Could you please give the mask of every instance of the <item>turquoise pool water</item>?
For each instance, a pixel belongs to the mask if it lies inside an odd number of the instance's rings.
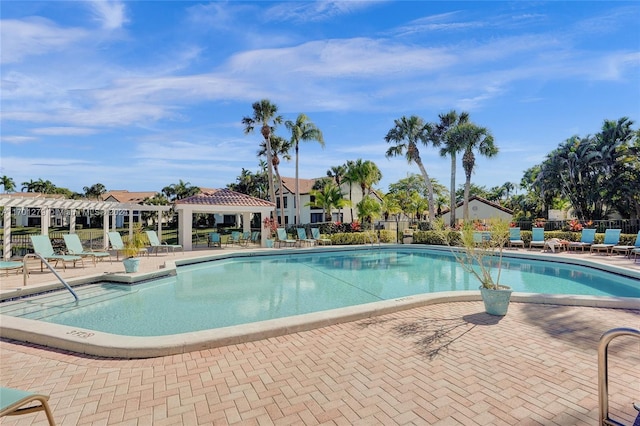
[[[178,268],[178,276],[131,286],[105,283],[75,288],[81,300],[77,306],[71,299],[68,292],[56,292],[0,304],[0,313],[123,335],[140,336],[160,336],[248,323],[433,292],[465,290],[477,290],[479,283],[465,272],[450,254],[420,249],[385,249],[381,250],[300,253],[284,255],[247,257],[214,261]],[[640,298],[640,281],[584,267],[542,261],[505,259],[500,283],[509,284],[515,292],[631,297]]]

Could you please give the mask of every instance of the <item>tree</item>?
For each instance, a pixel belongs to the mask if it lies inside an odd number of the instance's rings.
[[[290,162],[291,157],[289,151],[292,145],[292,141],[288,141],[281,137],[272,134],[270,138],[271,156],[267,155],[267,145],[265,140],[260,146],[260,150],[258,152],[258,156],[267,156],[267,158],[271,157],[272,165],[277,177],[279,191],[280,209],[280,221],[281,225],[285,225],[284,204],[283,185],[281,176],[279,172],[280,157]]]
[[[102,200],[102,195],[107,192],[106,188],[103,184],[99,183],[97,183],[89,187],[83,187],[83,190],[85,194],[85,197],[91,199],[91,198],[95,198],[97,200]]]
[[[450,226],[455,226],[456,222],[455,211],[456,202],[455,189],[456,166],[457,154],[463,151],[464,143],[459,137],[461,133],[451,131],[458,126],[469,122],[469,113],[463,112],[459,115],[454,109],[447,113],[439,115],[439,123],[430,125],[431,132],[428,137],[434,146],[441,147],[440,154],[443,157],[449,156],[451,160],[450,193]]]
[[[252,133],[256,125],[261,125],[261,133],[268,148],[266,151],[267,159],[268,183],[270,201],[276,202],[273,176],[273,165],[271,155],[272,151],[271,142],[271,136],[277,125],[282,123],[282,117],[277,115],[278,107],[267,99],[252,103],[253,112],[253,116],[246,116],[241,120],[244,127],[244,134]]]
[[[381,180],[382,174],[373,161],[359,159],[352,163],[351,164],[351,169],[350,174],[354,181],[356,183],[361,187],[362,195],[362,200],[370,192],[373,185]]]
[[[361,200],[356,206],[358,214],[359,221],[363,224],[368,224],[371,228],[374,219],[380,217],[382,213],[382,205],[376,200],[370,197],[366,197]]]
[[[227,188],[231,190],[258,198],[265,199],[267,198],[268,184],[268,180],[266,170],[266,163],[262,162],[261,169],[257,172],[255,174],[248,170],[243,168],[240,175],[236,179],[236,183],[227,184]]]
[[[326,184],[322,190],[312,190],[310,194],[313,200],[305,205],[318,208],[322,208],[324,217],[327,222],[331,221],[331,210],[334,208],[341,208],[350,204],[350,201],[346,200],[338,187],[332,184]]]
[[[5,175],[3,175],[0,179],[0,183],[3,187],[5,193],[10,193],[15,191],[16,187],[15,182],[12,178]]]
[[[344,178],[347,172],[347,168],[346,165],[340,165],[338,166],[332,166],[327,172],[327,177],[334,180],[336,185],[340,188]],[[341,207],[338,210],[338,216],[342,222],[342,216]]]
[[[192,186],[190,182],[184,182],[181,178],[178,183],[169,185],[163,188],[162,192],[167,198],[171,202],[189,197],[197,194],[200,192],[200,188],[196,186]]]
[[[467,122],[458,125],[450,131],[450,136],[452,139],[460,141],[464,151],[462,164],[465,172],[465,184],[463,214],[463,218],[466,222],[469,218],[468,204],[470,195],[469,194],[471,182],[471,176],[475,167],[475,155],[474,151],[476,151],[481,155],[489,158],[497,155],[499,149],[495,146],[493,137],[489,130],[483,127],[478,126],[471,122]]]
[[[304,114],[299,114],[295,122],[291,121],[286,121],[285,126],[291,131],[291,141],[295,147],[295,207],[296,211],[295,216],[295,223],[300,224],[300,204],[299,181],[299,141],[317,141],[324,149],[324,142],[322,132],[316,127],[314,123],[310,122],[308,117]]]
[[[423,119],[414,115],[408,118],[404,116],[394,121],[395,125],[387,134],[384,139],[388,143],[395,143],[395,145],[390,147],[386,152],[386,156],[389,157],[404,155],[410,165],[414,161],[418,166],[424,179],[428,189],[429,217],[430,222],[435,221],[435,205],[433,188],[428,174],[422,162],[418,147],[419,142],[427,147],[429,140],[429,126],[424,123]]]

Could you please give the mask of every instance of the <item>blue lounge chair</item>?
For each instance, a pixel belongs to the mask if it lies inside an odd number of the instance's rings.
[[[80,261],[84,268],[82,257],[74,255],[63,255],[55,253],[50,240],[48,236],[44,235],[30,235],[34,251],[48,262],[53,260],[55,267],[61,261],[64,269],[66,270],[66,263],[72,262],[74,267],[76,266],[76,262]],[[41,272],[43,269],[41,261]]]
[[[315,240],[316,244],[323,245],[327,244],[331,246],[332,242],[331,239],[327,238],[322,238],[321,235],[319,228],[311,228],[312,235],[312,239]]]
[[[221,241],[220,234],[216,232],[213,232],[209,233],[207,245],[209,247],[221,247]]]
[[[117,261],[119,257],[119,252],[124,250],[125,246],[121,236],[117,231],[108,232],[108,236],[112,250],[116,251]],[[145,248],[141,248],[138,250],[140,254],[148,253],[148,250]]]
[[[167,252],[171,251],[173,253],[177,250],[183,250],[182,245],[174,244],[169,244],[160,241],[156,232],[149,230],[145,231],[148,238],[150,245],[150,249],[155,252],[156,256],[161,248]]]
[[[276,233],[277,231],[277,242],[279,247],[281,247],[283,243],[286,246],[295,246],[297,242],[297,240],[291,239],[288,238],[286,231],[284,228],[277,228]]]
[[[576,251],[579,247],[583,252],[585,248],[589,248],[593,243],[595,239],[595,235],[596,231],[595,229],[583,229],[581,235],[581,240],[578,242],[569,242],[569,249],[574,248]]]
[[[108,252],[89,251],[85,251],[79,238],[78,234],[65,234],[63,236],[67,250],[67,254],[79,256],[83,257],[90,257],[93,261],[95,267],[97,258],[102,259],[108,257],[111,263],[111,254]]]
[[[227,246],[236,244],[238,245],[242,245],[241,241],[242,235],[243,234],[239,231],[232,231],[231,234],[227,240]]]
[[[636,239],[634,245],[616,245],[611,249],[612,253],[614,252],[618,252],[630,257],[631,251],[635,249],[639,249],[640,251],[640,231],[639,231]]]
[[[509,239],[508,246],[511,247],[516,247],[521,246],[524,250],[524,242],[521,238],[520,232],[520,228],[518,227],[514,227],[509,229],[510,234]]]
[[[544,228],[540,227],[536,227],[532,228],[532,238],[529,244],[529,249],[536,247],[541,247],[544,249],[545,245],[544,232]]]
[[[312,246],[315,244],[316,240],[309,238],[308,237],[305,228],[297,228],[298,239],[298,243],[301,247],[303,245],[301,244],[306,244],[310,246]]]
[[[32,413],[40,411],[44,411],[48,419],[49,425],[54,426],[55,422],[50,408],[48,404],[49,397],[45,395],[37,394],[11,388],[0,387],[0,417],[20,415]],[[33,403],[40,403],[34,406]]]
[[[618,244],[620,239],[621,229],[607,229],[605,232],[604,240],[602,244],[592,244],[590,248],[591,253],[604,251],[607,255],[611,253],[611,249]]]

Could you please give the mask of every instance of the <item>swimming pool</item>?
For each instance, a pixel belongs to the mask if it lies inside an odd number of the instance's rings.
[[[81,299],[77,305],[66,292],[56,292],[0,304],[1,314],[125,336],[164,336],[247,324],[320,312],[384,301],[400,300],[427,293],[471,291],[478,289],[478,282],[467,274],[448,252],[411,248],[390,248],[366,250],[301,252],[250,257],[230,258],[179,267],[178,275],[131,286],[109,283],[96,284],[75,288]],[[603,297],[640,298],[640,281],[582,266],[508,257],[504,262],[501,281],[520,293],[557,294]]]

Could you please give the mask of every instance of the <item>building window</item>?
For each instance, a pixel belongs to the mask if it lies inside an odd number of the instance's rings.
[[[287,209],[288,205],[288,199],[287,197],[283,197],[284,203],[284,208]],[[276,197],[277,199],[276,203],[278,210],[280,207],[280,197]]]
[[[324,222],[324,213],[311,213],[310,215],[311,223],[317,223]]]

